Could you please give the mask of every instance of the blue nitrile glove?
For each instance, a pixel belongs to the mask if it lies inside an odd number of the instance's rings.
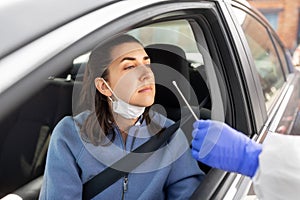
[[[210,120],[198,120],[193,124],[194,128],[192,134],[194,139],[192,141],[192,154],[194,158],[203,163],[215,168],[221,169],[226,171],[235,172],[248,176],[253,177],[255,173],[258,166],[258,157],[262,150],[262,145],[255,142],[242,133],[232,128],[224,123],[219,122]]]

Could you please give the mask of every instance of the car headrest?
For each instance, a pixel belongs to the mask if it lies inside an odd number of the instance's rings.
[[[79,63],[73,64],[73,66],[70,72],[72,80],[83,81],[84,72],[87,64],[86,62],[81,62],[83,63]]]
[[[184,50],[177,46],[169,44],[151,44],[153,45],[146,46],[145,50],[150,58],[152,71],[154,72],[156,84],[156,94],[155,103],[160,104],[164,106],[175,108],[180,108],[181,98],[174,96],[179,93],[171,82],[175,80],[179,88],[180,88],[186,99],[190,99],[189,74],[189,64],[186,58]]]
[[[189,72],[188,67],[189,63],[187,62],[186,57],[184,50],[177,46],[169,44],[153,44],[145,47],[145,49],[150,58],[152,63],[158,63],[163,64],[172,68],[176,70],[180,73],[188,80],[189,80]]]

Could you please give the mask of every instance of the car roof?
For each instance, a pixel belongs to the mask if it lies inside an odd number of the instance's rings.
[[[37,0],[2,0],[0,3],[0,22],[1,26],[0,37],[0,58],[1,58],[15,49],[20,47],[55,28],[64,24],[75,18],[76,18],[94,10],[117,1],[115,0],[62,0],[45,0],[41,1]]]
[[[37,0],[0,0],[0,22],[1,26],[0,37],[0,59],[17,49],[23,46],[37,38],[58,27],[92,11],[120,1],[121,0],[45,0],[41,1]],[[246,0],[233,0],[245,4]],[[210,1],[220,1],[218,0],[207,0]],[[179,1],[177,0],[168,0],[171,1]]]

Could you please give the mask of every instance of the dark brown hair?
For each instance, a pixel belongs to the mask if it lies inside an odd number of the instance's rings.
[[[100,77],[107,79],[109,72],[108,67],[114,58],[111,57],[111,53],[114,47],[124,43],[128,43],[133,42],[138,43],[142,45],[138,40],[133,37],[129,35],[124,34],[113,38],[106,42],[102,43],[92,50],[84,73],[83,84],[81,94],[81,102],[85,105],[86,109],[91,111],[91,112],[85,121],[81,126],[81,133],[82,137],[86,139],[95,145],[108,145],[106,137],[110,143],[115,139],[115,134],[113,130],[114,118],[108,102],[108,98],[97,90],[94,83],[95,78]],[[142,120],[145,120],[147,125],[149,125],[151,121],[149,114],[149,106],[143,114]],[[157,126],[155,129],[157,130]]]

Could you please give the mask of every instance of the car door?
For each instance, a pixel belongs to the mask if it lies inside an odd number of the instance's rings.
[[[235,23],[236,28],[239,33],[239,37],[237,40],[241,41],[243,47],[248,61],[248,66],[251,70],[257,95],[257,104],[252,106],[255,112],[255,107],[260,107],[261,111],[262,121],[255,120],[254,128],[257,129],[251,137],[262,144],[268,134],[298,134],[299,130],[297,124],[299,109],[299,89],[295,89],[299,83],[299,75],[297,71],[291,63],[290,57],[276,34],[268,24],[262,15],[245,3],[233,2],[228,8]],[[235,182],[229,191],[237,191],[230,199],[240,199],[245,196],[250,198],[256,195],[248,178],[243,177],[235,178]]]
[[[224,71],[219,80],[224,79],[225,90],[230,97],[230,101],[234,104],[231,108],[234,117],[231,122],[232,126],[249,134],[249,136],[261,143],[268,134],[276,133],[285,134],[299,134],[297,123],[299,112],[299,89],[295,89],[299,82],[299,75],[291,64],[289,56],[276,34],[260,14],[255,11],[245,2],[233,2],[218,5],[222,10],[220,19],[221,25],[217,23],[215,18],[211,26],[210,34],[215,40],[215,48],[219,48],[218,54],[214,58],[216,65],[220,65]],[[229,199],[240,199],[255,196],[250,179],[240,175],[228,174],[223,185],[219,184],[219,192],[215,192],[211,197],[218,199],[220,198]],[[248,124],[248,130],[246,125],[239,127],[241,122],[237,117],[245,117],[241,120]],[[245,108],[244,113],[240,116],[236,115]],[[224,25],[227,31],[221,32]],[[214,32],[214,25],[217,31]],[[227,56],[225,52],[230,52]],[[208,190],[202,188],[204,192]],[[215,54],[211,53],[212,58]],[[227,108],[227,117],[229,113]],[[227,49],[223,46],[227,45]],[[219,35],[222,33],[223,37]]]

